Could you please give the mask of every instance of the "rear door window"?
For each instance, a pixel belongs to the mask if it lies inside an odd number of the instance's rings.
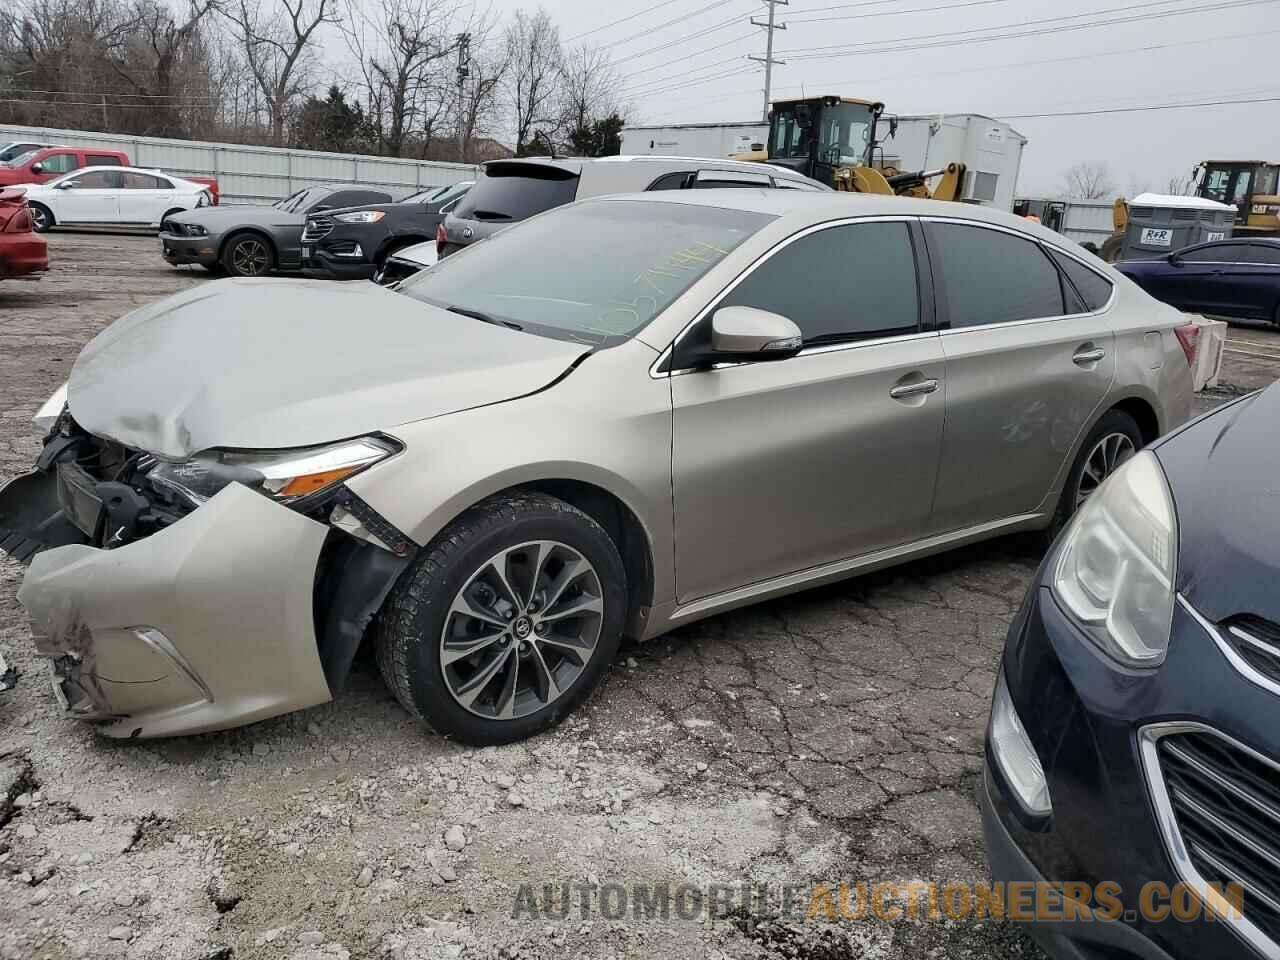
[[[162,183],[159,177],[148,174],[129,172],[123,174],[123,185],[125,189],[144,190],[168,189],[171,185],[166,182]]]
[[[944,295],[940,301],[943,316],[952,329],[1060,316],[1066,313],[1060,274],[1037,243],[1002,231],[979,226],[925,221],[935,274],[940,268]]]
[[[1256,244],[1251,246],[1251,262],[1259,264],[1276,266],[1280,265],[1280,246],[1275,246],[1268,244]]]
[[[1250,262],[1249,249],[1245,244],[1214,244],[1187,251],[1178,255],[1179,259],[1188,262],[1219,262],[1223,263]]]
[[[908,226],[900,221],[833,226],[807,235],[787,245],[753,271],[721,301],[720,306],[748,306],[786,316],[801,328],[806,344],[834,343],[914,332],[919,329],[920,313],[916,263]]]
[[[463,219],[499,222],[511,222],[525,219],[550,209],[572,202],[576,197],[579,180],[577,175],[561,168],[531,164],[496,164],[486,168],[486,175],[480,179],[454,211],[454,215]]]
[[[1113,288],[1112,282],[1070,257],[1051,249],[1050,254],[1069,280],[1071,285],[1081,298],[1085,307],[1090,311],[1100,310],[1110,299]]]

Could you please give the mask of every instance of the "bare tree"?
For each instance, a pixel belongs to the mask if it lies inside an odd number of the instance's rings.
[[[272,144],[283,145],[285,123],[292,103],[305,88],[307,60],[316,31],[323,23],[337,23],[336,0],[269,0],[277,6],[264,13],[259,0],[238,0],[237,5],[225,11],[243,48],[249,70],[261,93],[269,114]]]
[[[606,116],[619,110],[619,81],[610,59],[602,50],[582,46],[569,51],[563,58],[560,74],[561,107],[560,134],[566,140],[576,132],[588,128],[593,120]]]
[[[533,129],[536,125],[555,126],[559,83],[563,58],[558,28],[544,9],[540,8],[532,15],[523,10],[517,11],[507,28],[505,38],[507,66],[505,86],[508,104],[514,124],[516,154],[520,154],[530,142]]]
[[[432,129],[448,106],[450,95],[446,63],[442,62],[454,49],[452,26],[459,7],[451,0],[383,0],[370,12],[357,0],[349,0],[352,9],[345,31],[349,48],[362,66],[363,80],[369,111],[377,123],[383,147],[390,155],[401,156],[407,135],[417,134],[429,144]]]
[[[470,51],[466,76],[456,83],[455,133],[458,143],[458,161],[465,162],[472,152],[471,146],[478,133],[489,133],[497,125],[500,108],[498,96],[509,65],[508,48],[504,38],[499,42],[493,42],[492,35],[495,29],[495,21],[486,13],[470,22],[466,28],[470,38]]]
[[[1098,199],[1116,195],[1117,188],[1107,165],[1101,162],[1082,162],[1070,168],[1064,175],[1063,196],[1070,199]]]

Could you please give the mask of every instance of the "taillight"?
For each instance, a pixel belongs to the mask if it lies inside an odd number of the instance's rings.
[[[436,238],[435,237],[437,257],[442,257],[444,253],[444,249],[447,243],[447,234],[443,222],[437,225]]]
[[[1198,351],[1201,329],[1192,323],[1175,328],[1174,332],[1183,351],[1189,366],[1194,367]]]

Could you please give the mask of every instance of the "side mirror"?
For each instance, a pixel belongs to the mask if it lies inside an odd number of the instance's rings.
[[[1170,253],[1165,258],[1168,263],[1175,266],[1180,265],[1181,261],[1177,253]]]
[[[63,180],[55,184],[55,189],[64,190],[70,189],[78,185],[78,180]]]
[[[40,174],[44,172],[44,168],[42,163],[37,162],[32,165],[30,169],[32,174]]]
[[[789,319],[776,313],[743,306],[731,306],[718,309],[712,318],[710,361],[715,362],[753,362],[786,359],[796,355],[803,347],[803,338],[800,329]]]

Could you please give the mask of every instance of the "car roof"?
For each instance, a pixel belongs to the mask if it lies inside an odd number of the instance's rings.
[[[1066,240],[1062,235],[1011,213],[982,205],[906,197],[831,191],[823,193],[797,190],[752,188],[727,188],[710,190],[658,191],[622,194],[594,198],[582,202],[644,201],[687,204],[760,213],[781,217],[788,216],[820,222],[848,217],[883,216],[928,216],[971,221],[1012,229],[1062,246]]]
[[[686,171],[692,165],[702,169],[764,173],[783,179],[808,183],[818,183],[789,168],[761,162],[735,160],[726,158],[691,157],[656,155],[620,155],[600,158],[559,158],[537,157],[515,158],[489,161],[482,165],[483,168],[526,164],[553,167],[581,175],[594,166],[602,171],[616,169],[623,165],[636,165],[636,169],[655,177],[668,172]]]

